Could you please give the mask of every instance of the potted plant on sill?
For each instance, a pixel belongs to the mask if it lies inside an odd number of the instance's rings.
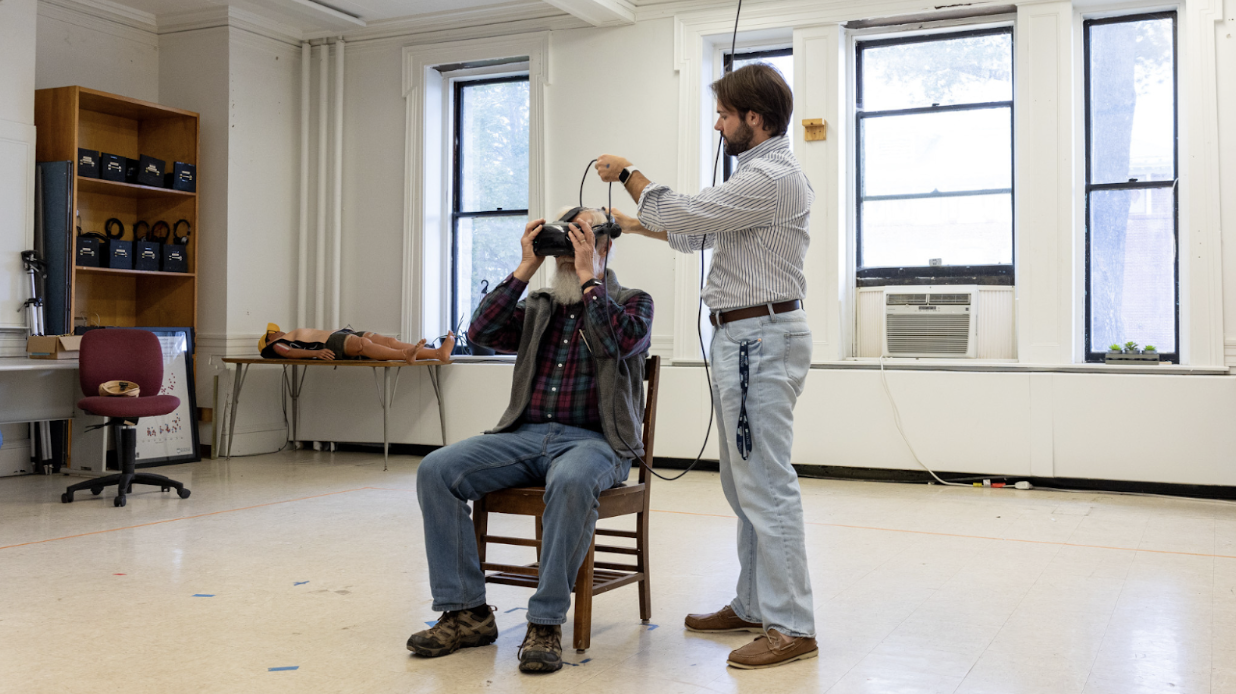
[[[1161,360],[1154,345],[1148,345],[1143,349],[1139,349],[1139,345],[1133,341],[1129,341],[1122,346],[1118,344],[1110,345],[1109,350],[1105,355],[1105,363],[1110,364],[1137,365],[1156,364]]]

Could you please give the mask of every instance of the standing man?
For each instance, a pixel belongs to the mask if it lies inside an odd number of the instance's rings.
[[[715,249],[703,297],[715,329],[710,351],[720,450],[720,469],[724,493],[738,518],[739,577],[735,599],[716,613],[688,615],[685,627],[700,632],[749,631],[763,635],[729,655],[728,665],[745,669],[769,667],[818,656],[799,483],[791,462],[794,406],[810,366],[812,338],[801,303],[805,296],[804,260],[809,241],[809,210],[815,194],[791,151],[786,134],[793,107],[792,92],[778,71],[765,64],[754,64],[732,72],[712,84],[719,117],[714,128],[724,134],[726,154],[739,157],[738,171],[726,182],[695,195],[680,194],[650,181],[628,160],[614,155],[599,156],[596,167],[603,181],[620,181],[638,205],[638,220],[614,212],[624,231],[667,240],[675,251],[690,252]]]

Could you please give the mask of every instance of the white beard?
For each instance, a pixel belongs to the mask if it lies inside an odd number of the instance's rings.
[[[568,305],[581,302],[583,297],[579,279],[572,265],[564,269],[555,263],[555,272],[548,290],[556,302],[562,305]]]

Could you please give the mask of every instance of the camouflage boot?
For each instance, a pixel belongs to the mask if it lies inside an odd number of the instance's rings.
[[[444,612],[440,619],[430,628],[413,634],[408,640],[407,645],[408,650],[422,657],[437,657],[450,654],[462,648],[485,646],[495,642],[499,634],[494,616],[492,607],[484,606],[484,617],[477,613],[481,609]]]
[[[561,626],[555,625],[542,625],[529,623],[526,636],[519,650],[520,668],[521,672],[555,672],[562,668]]]

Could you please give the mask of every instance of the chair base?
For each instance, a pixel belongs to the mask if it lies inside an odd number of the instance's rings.
[[[133,425],[135,419],[127,420],[112,419],[106,424],[117,428],[117,451],[121,466],[120,473],[80,482],[69,486],[61,497],[62,503],[72,503],[75,492],[89,489],[93,495],[99,495],[107,486],[117,486],[118,493],[114,500],[114,507],[124,507],[127,502],[126,496],[132,492],[133,484],[146,484],[160,487],[164,493],[175,487],[179,497],[183,499],[189,497],[191,493],[182,483],[162,475],[135,472],[136,431]]]

